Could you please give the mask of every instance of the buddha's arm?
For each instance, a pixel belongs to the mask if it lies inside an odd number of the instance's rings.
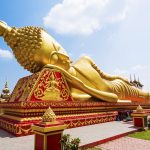
[[[126,83],[131,85],[132,84],[128,81],[129,80],[125,78],[120,76],[111,75],[106,73],[99,69],[97,65],[95,64],[93,60],[86,56],[86,60],[87,58],[88,60],[91,65],[99,74],[102,78],[107,80],[112,81],[116,79],[119,79],[125,82],[126,82]]]
[[[119,97],[115,94],[102,91],[98,90],[97,90],[86,85],[80,80],[77,78],[73,76],[65,70],[57,66],[48,64],[49,65],[44,66],[52,69],[57,69],[61,71],[64,75],[67,78],[65,79],[80,90],[99,99],[100,99],[110,102],[117,102],[118,98]]]

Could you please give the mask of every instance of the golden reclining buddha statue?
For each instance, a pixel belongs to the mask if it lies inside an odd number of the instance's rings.
[[[43,29],[39,27],[29,26],[21,28],[12,27],[8,26],[4,21],[0,21],[0,36],[2,36],[7,44],[10,46],[17,60],[24,68],[33,73],[40,71],[44,67],[48,67],[54,69],[60,70],[64,75],[67,81],[73,98],[78,101],[83,101],[95,99],[100,101],[102,100],[108,102],[116,102],[122,100],[128,100],[140,102],[148,102],[150,98],[150,94],[149,93],[137,88],[130,83],[127,79],[119,76],[113,76],[105,73],[96,66],[92,59],[87,56],[81,57],[76,63],[72,64],[70,59],[66,52],[60,44],[54,39]]]

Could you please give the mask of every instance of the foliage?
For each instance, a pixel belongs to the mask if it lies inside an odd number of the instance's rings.
[[[148,129],[150,129],[150,116],[147,121],[148,121]]]
[[[136,132],[132,134],[129,135],[129,137],[138,138],[139,139],[150,140],[150,130],[146,130],[141,132]]]
[[[70,135],[69,134],[65,134],[65,136],[64,134],[61,140],[62,146],[63,146],[63,150],[78,150],[79,146],[80,140],[79,138],[70,139]]]

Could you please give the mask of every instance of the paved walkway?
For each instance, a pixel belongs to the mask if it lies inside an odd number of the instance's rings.
[[[77,138],[78,136],[81,140],[81,142],[80,146],[88,144],[94,142],[98,141],[115,136],[121,134],[133,131],[138,129],[134,127],[133,126],[132,122],[128,123],[124,122],[115,121],[113,122],[109,122],[98,124],[87,126],[74,128],[65,130],[64,133],[66,134],[70,134],[72,138]]]
[[[93,125],[81,127],[69,129],[65,130],[64,134],[70,134],[72,138],[77,138],[78,136],[81,140],[81,145],[83,145],[94,142],[110,137],[120,134],[128,132],[135,130],[135,129],[132,124],[120,122],[114,121],[115,122],[110,122]],[[0,129],[0,150],[33,150],[34,148],[34,137],[33,135],[21,137],[15,137],[6,132],[5,131]],[[145,150],[147,149],[143,149],[141,150]],[[121,150],[123,149],[118,149]]]
[[[12,135],[8,133],[3,130],[0,129],[0,150],[34,150],[34,136],[32,135],[20,137],[15,137]]]
[[[150,141],[146,140],[139,139],[128,137],[124,137],[117,139],[113,141],[108,142],[104,144],[102,144],[98,146],[97,147],[97,148],[101,148],[103,150],[150,150]]]

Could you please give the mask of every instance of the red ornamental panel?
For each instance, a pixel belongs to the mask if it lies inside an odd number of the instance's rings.
[[[13,92],[9,101],[9,102],[34,101],[72,101],[72,99],[69,88],[66,81],[64,76],[63,75],[60,71],[53,69],[45,68],[40,72],[36,73],[30,76],[20,79],[17,84]]]

